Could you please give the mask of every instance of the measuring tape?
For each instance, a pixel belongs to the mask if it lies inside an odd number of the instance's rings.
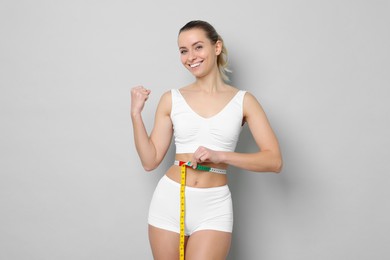
[[[180,254],[180,260],[184,260],[185,252],[184,247],[185,249],[185,197],[186,175],[186,168],[188,167],[192,167],[190,161],[186,162],[180,161],[175,161],[173,165],[177,165],[181,167],[181,171],[180,192],[180,242],[179,246]],[[211,168],[213,167],[204,166],[197,164],[196,170],[197,169],[198,170],[211,172],[223,174],[227,174],[225,169]]]
[[[182,163],[181,168],[181,178],[180,197],[180,260],[184,260],[184,255],[185,255],[184,251],[185,237],[185,195],[186,175],[186,169],[187,165]]]
[[[198,170],[210,172],[221,174],[226,174],[227,171],[224,169],[215,168],[198,164],[197,163],[197,167],[194,169]],[[175,160],[174,163],[174,165],[180,166],[184,165],[188,167],[192,167],[191,162],[187,162]]]

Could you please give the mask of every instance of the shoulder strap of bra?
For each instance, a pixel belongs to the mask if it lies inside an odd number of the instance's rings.
[[[236,93],[236,97],[242,104],[243,102],[243,101],[245,94],[247,91],[245,90],[239,90],[237,94]]]
[[[172,96],[176,96],[174,97],[180,96],[179,90],[177,89],[171,89],[171,92]]]
[[[171,109],[171,114],[174,111],[177,106],[177,103],[180,98],[180,94],[178,89],[171,89],[171,98],[172,102]]]

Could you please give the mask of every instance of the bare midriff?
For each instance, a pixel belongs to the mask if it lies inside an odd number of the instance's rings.
[[[204,188],[217,187],[222,186],[227,184],[227,174],[220,174],[216,173],[197,170],[192,169],[191,167],[187,167],[186,176],[186,186],[200,188]],[[166,173],[167,177],[168,177],[176,182],[180,183],[180,177],[181,179],[180,170],[180,166],[172,165]],[[186,162],[192,160],[192,154],[176,154],[175,160],[182,161]],[[223,164],[201,163],[203,165],[215,168],[223,169],[227,169],[227,165]]]

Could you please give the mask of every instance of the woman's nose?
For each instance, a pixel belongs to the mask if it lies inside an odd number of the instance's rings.
[[[196,56],[194,52],[193,51],[189,51],[188,59],[192,61],[193,60],[197,57]]]

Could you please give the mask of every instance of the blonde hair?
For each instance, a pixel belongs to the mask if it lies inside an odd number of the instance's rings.
[[[179,36],[181,32],[196,28],[198,29],[202,29],[205,33],[207,38],[214,44],[219,40],[222,44],[222,50],[220,54],[218,55],[217,60],[217,65],[221,76],[223,80],[228,82],[229,80],[227,73],[231,73],[231,70],[228,69],[228,53],[224,43],[222,37],[218,34],[213,26],[207,22],[199,20],[195,20],[189,22],[185,25],[179,30]]]

